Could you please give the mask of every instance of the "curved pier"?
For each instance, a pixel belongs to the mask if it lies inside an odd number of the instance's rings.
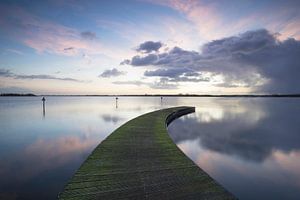
[[[168,135],[166,126],[175,119],[181,116],[195,111],[195,107],[176,107],[156,111],[145,114],[129,121],[117,129],[97,146],[78,170],[65,187],[59,196],[60,200],[99,199],[204,199],[234,199],[236,198],[216,182],[207,174],[189,159],[176,145]]]

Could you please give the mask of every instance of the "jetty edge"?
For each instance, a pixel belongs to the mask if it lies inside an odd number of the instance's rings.
[[[167,126],[174,120],[180,116],[195,112],[195,107],[175,107],[159,110],[142,115],[127,122],[118,128],[98,145],[83,163],[58,196],[59,200],[100,199],[236,199],[233,195],[219,184],[200,168],[179,149],[169,136],[167,130]]]

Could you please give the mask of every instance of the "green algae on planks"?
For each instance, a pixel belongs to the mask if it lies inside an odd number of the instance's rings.
[[[66,185],[64,189],[59,195],[59,199],[63,200],[96,199],[235,199],[235,197],[220,185],[188,158],[176,145],[169,136],[167,132],[167,125],[180,116],[196,111],[194,107],[175,107],[151,112],[140,116],[129,121],[117,129],[97,146]]]

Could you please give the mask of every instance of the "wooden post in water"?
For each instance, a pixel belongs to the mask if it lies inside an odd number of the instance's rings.
[[[45,97],[42,98],[43,106],[43,118],[45,118],[45,101],[46,101]]]
[[[116,110],[118,107],[118,97],[114,98],[116,99]]]

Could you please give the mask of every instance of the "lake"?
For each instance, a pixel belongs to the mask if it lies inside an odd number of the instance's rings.
[[[147,112],[167,107],[184,105],[196,107],[196,112],[177,119],[168,128],[170,136],[183,152],[218,182],[240,199],[300,199],[300,98],[219,98],[179,97],[164,97],[162,101],[159,97],[120,97],[117,103],[114,97],[46,97],[45,113],[43,110],[41,97],[0,97],[0,199],[55,199],[66,183],[93,149],[116,128],[130,119]]]

